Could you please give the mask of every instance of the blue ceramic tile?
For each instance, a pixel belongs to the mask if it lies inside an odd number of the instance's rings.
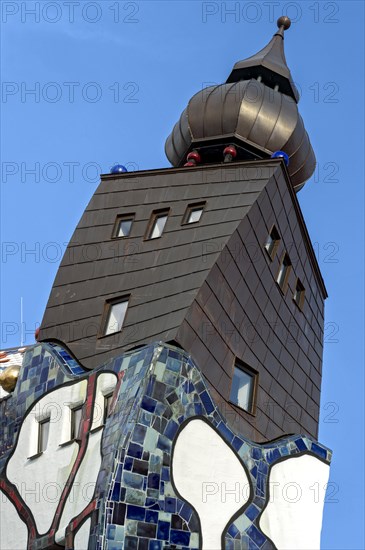
[[[167,497],[165,500],[165,512],[174,513],[176,512],[176,499],[171,497]]]
[[[128,471],[131,471],[133,467],[133,458],[129,456],[128,455],[125,459],[124,464],[124,469]]]
[[[175,530],[171,530],[170,537],[170,539],[171,543],[179,545],[189,545],[190,541],[190,533],[182,531]]]
[[[162,541],[155,540],[150,540],[149,543],[149,550],[162,550]],[[125,549],[127,550],[127,548]]]
[[[170,534],[170,523],[166,521],[160,521],[158,522],[157,533],[157,538],[160,539],[165,540],[169,540]]]
[[[151,510],[147,509],[146,511],[145,520],[146,522],[150,522],[155,523],[157,524],[158,520],[158,512],[156,511]]]
[[[178,430],[179,426],[174,420],[170,420],[166,427],[164,434],[167,437],[172,440],[173,440]]]
[[[155,411],[156,405],[156,401],[153,399],[147,396],[144,396],[142,400],[141,407],[147,411],[152,413]]]
[[[262,453],[261,449],[257,448],[259,447],[254,446],[251,450],[251,455],[253,459],[260,460]]]
[[[257,507],[252,504],[245,510],[245,515],[252,521],[254,521],[258,515],[259,515],[260,511]]]
[[[128,453],[128,455],[139,459],[142,458],[143,451],[143,447],[140,445],[131,442],[129,445],[127,453]]]
[[[239,532],[239,531],[234,524],[233,524],[229,527],[228,532],[234,539],[236,536]]]
[[[208,415],[212,413],[214,409],[213,403],[212,402],[207,392],[208,391],[203,391],[200,397],[202,401],[206,411]]]
[[[160,481],[160,477],[159,475],[155,473],[152,473],[148,475],[148,487],[158,489],[159,487]]]
[[[144,521],[146,512],[145,508],[140,507],[138,506],[128,505],[127,508],[127,518],[130,519],[136,520],[140,520]]]
[[[133,432],[132,440],[135,442],[142,444],[143,444],[147,428],[145,426],[137,424],[134,429]]]
[[[248,530],[247,528],[247,533],[252,540],[259,548],[263,545],[266,540],[266,539],[262,533],[257,529],[255,525],[251,525],[251,526]]]
[[[314,452],[318,456],[326,460],[327,456],[327,450],[323,448],[316,444],[317,443],[312,442],[311,448],[312,452]]]
[[[279,459],[280,459],[281,455],[279,450],[277,449],[273,449],[267,453],[266,459],[269,465],[270,464],[271,464]]]
[[[304,442],[301,438],[297,439],[296,438],[295,442],[300,452],[301,451],[307,451],[307,448]]]

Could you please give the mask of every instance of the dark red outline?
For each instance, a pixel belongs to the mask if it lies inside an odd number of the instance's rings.
[[[80,436],[79,450],[70,474],[68,478],[59,501],[48,535],[49,543],[53,543],[56,531],[60,521],[66,500],[68,497],[81,463],[86,453],[88,444],[89,434],[93,416],[93,408],[96,386],[97,374],[91,374],[88,379],[87,392],[84,408],[83,417],[80,429]]]

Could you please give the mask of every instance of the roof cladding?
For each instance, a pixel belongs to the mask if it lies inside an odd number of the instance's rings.
[[[169,169],[104,176],[82,217],[69,244],[55,279],[42,323],[39,339],[62,341],[85,367],[93,368],[123,350],[158,340],[169,341],[173,340],[200,288],[234,232],[248,213],[274,173],[282,170],[280,161],[260,161],[191,168]],[[100,335],[101,321],[106,301],[130,295],[129,305],[122,331],[105,337]],[[161,238],[151,240],[144,238],[152,212],[162,208],[169,208],[169,216]],[[129,238],[115,239],[113,232],[117,216],[136,213]],[[183,225],[184,214],[189,204],[206,200],[204,212],[199,223]]]

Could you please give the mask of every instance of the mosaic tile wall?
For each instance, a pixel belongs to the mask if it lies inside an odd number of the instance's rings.
[[[270,467],[285,457],[309,453],[328,463],[331,459],[331,451],[306,437],[293,436],[264,445],[258,445],[232,432],[212,400],[202,375],[189,356],[181,350],[161,343],[157,343],[123,355],[100,367],[97,372],[115,372],[119,378],[110,413],[105,425],[102,442],[102,462],[92,505],[77,522],[71,522],[67,531],[66,550],[72,550],[74,536],[81,523],[80,519],[92,518],[89,550],[127,550],[197,549],[201,547],[199,519],[195,511],[176,494],[171,479],[171,455],[173,442],[181,425],[189,418],[202,417],[210,422],[245,464],[252,488],[252,498],[224,533],[224,547],[233,550],[246,548],[266,550],[275,546],[261,531],[258,524],[259,517],[266,505]],[[16,389],[13,394],[0,401],[0,479],[4,477],[5,466],[16,439],[22,419],[35,400],[49,391],[70,381],[90,376],[90,371],[86,371],[59,346],[48,344],[39,344],[27,350]],[[34,542],[33,548],[50,548],[51,536]]]

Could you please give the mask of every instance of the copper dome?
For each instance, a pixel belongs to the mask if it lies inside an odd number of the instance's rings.
[[[166,142],[165,149],[166,155],[173,166],[181,166],[185,161],[187,153],[193,149],[213,144],[233,142],[242,145],[252,158],[269,158],[274,151],[283,150],[289,157],[288,171],[295,190],[299,190],[314,172],[316,161],[310,141],[297,107],[297,92],[286,64],[283,47],[283,30],[289,26],[281,25],[279,30],[268,45],[259,53],[245,61],[237,63],[226,83],[201,90],[189,102]]]

